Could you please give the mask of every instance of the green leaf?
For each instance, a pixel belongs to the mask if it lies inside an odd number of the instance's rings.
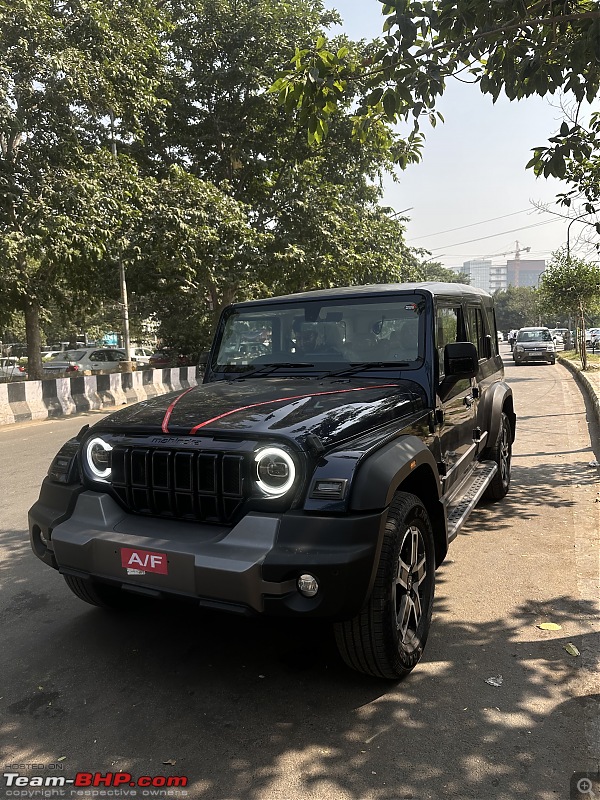
[[[388,119],[392,120],[395,117],[397,108],[397,99],[396,95],[393,90],[388,89],[383,96],[383,106]]]

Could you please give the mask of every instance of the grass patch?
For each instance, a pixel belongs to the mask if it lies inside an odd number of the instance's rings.
[[[600,370],[600,352],[592,353],[587,351],[588,371],[593,371]],[[573,350],[560,352],[559,353],[560,358],[567,360],[580,367],[581,367],[581,360],[579,354]]]

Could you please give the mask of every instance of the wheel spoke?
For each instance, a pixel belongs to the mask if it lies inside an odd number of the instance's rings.
[[[413,573],[413,587],[417,588],[422,582],[425,578],[427,574],[426,567],[426,558],[424,554],[418,564],[414,566]]]
[[[411,527],[410,531],[411,535],[411,560],[410,558],[411,571],[415,567],[418,557],[419,533],[418,529],[415,527]]]
[[[412,597],[412,603],[414,615],[415,625],[415,632],[417,630],[422,613],[421,599],[416,591]]]
[[[399,612],[397,618],[397,627],[399,631],[401,640],[404,642],[406,638],[412,610],[413,610],[413,605],[412,601],[408,595],[403,595],[401,599]]]
[[[396,581],[397,585],[401,586],[404,590],[408,591],[408,579],[411,572],[411,567],[400,557],[399,561],[398,570],[398,575]]]

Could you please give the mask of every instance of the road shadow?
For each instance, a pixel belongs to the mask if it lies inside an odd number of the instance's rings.
[[[565,639],[561,632],[540,631],[535,624],[548,618],[559,624],[594,613],[594,607],[565,596],[517,607],[511,616],[482,623],[448,621],[447,566],[441,567],[432,633],[423,663],[402,683],[374,680],[348,670],[338,657],[328,625],[244,618],[197,611],[185,605],[144,603],[135,611],[117,614],[86,607],[59,584],[42,600],[29,580],[24,582],[20,601],[7,610],[1,622],[12,657],[4,669],[0,730],[3,762],[46,763],[64,757],[65,774],[72,776],[77,769],[189,776],[192,798],[211,800],[330,797],[352,800],[414,798],[522,798],[565,796],[569,778],[563,771],[565,747],[574,769],[590,769],[582,759],[581,745],[594,710],[592,698],[574,700],[556,708],[556,690],[574,679],[584,662],[567,654],[563,645],[573,642],[584,655],[598,645],[592,635]],[[502,675],[500,687],[486,683],[487,678]]]

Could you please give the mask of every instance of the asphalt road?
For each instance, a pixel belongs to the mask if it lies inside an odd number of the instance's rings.
[[[150,608],[123,616],[92,609],[70,594],[61,577],[32,556],[26,531],[26,511],[36,498],[40,482],[58,446],[97,415],[0,429],[0,766],[23,775],[74,775],[78,771],[188,776],[188,797],[208,800],[398,800],[448,797],[454,800],[551,800],[592,795],[568,792],[573,772],[597,769],[600,759],[597,658],[600,638],[597,608],[599,574],[600,470],[589,463],[600,456],[591,446],[599,440],[579,389],[564,367],[539,365],[516,368],[509,361],[506,373],[515,393],[518,421],[511,490],[502,503],[478,507],[452,546],[448,559],[438,572],[433,626],[423,662],[402,684],[377,681],[349,672],[339,661],[327,627],[242,619],[175,607]],[[545,632],[536,626],[543,622],[559,623],[561,630]],[[581,654],[573,657],[563,648],[572,642]],[[492,686],[485,680],[499,675],[502,685]]]

